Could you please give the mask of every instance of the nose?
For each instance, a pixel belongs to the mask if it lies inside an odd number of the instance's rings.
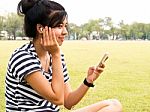
[[[64,27],[62,31],[62,34],[66,36],[67,34],[68,36],[68,32],[66,27]]]

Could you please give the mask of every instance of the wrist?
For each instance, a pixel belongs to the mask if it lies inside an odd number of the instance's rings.
[[[88,87],[94,87],[93,83],[88,82],[86,78],[85,78],[83,82],[85,86],[86,85]]]
[[[61,54],[61,50],[59,49],[53,49],[55,50],[50,50],[47,52],[53,56],[57,56],[56,57],[60,55]]]
[[[93,83],[93,80],[89,78],[86,77],[87,82],[89,83]]]
[[[55,53],[51,53],[52,57],[56,57],[56,58],[61,56],[61,53],[59,52]]]

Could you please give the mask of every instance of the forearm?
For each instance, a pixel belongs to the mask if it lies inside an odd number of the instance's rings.
[[[62,66],[61,61],[60,54],[58,54],[53,56],[52,57],[52,84],[51,82],[52,89],[56,97],[56,98],[61,99],[64,101],[64,93],[63,95],[64,91],[64,82],[63,78],[64,80],[63,75]]]
[[[74,91],[70,92],[67,98],[66,100],[65,98],[65,102],[63,103],[65,103],[65,107],[68,109],[72,109],[70,108],[75,105],[83,98],[87,91],[88,91],[89,87],[88,87],[82,83],[79,87],[80,88],[78,88]]]

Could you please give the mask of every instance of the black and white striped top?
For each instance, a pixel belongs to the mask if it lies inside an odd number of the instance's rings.
[[[28,85],[24,78],[26,76],[33,72],[37,71],[41,71],[43,75],[47,78],[47,80],[51,82],[52,78],[52,59],[50,62],[49,72],[48,73],[43,70],[39,59],[35,51],[35,49],[32,43],[31,42],[29,43],[22,46],[22,47],[15,50],[10,59],[8,64],[6,78],[5,82],[6,86],[6,90],[5,94],[6,98],[6,111],[17,112],[28,112],[39,112],[44,111],[57,112],[60,110],[58,106],[49,102],[40,96],[37,92],[32,89],[30,85]],[[67,69],[64,58],[64,56],[61,52],[61,58],[63,70],[64,80],[65,84],[67,82],[69,78]]]

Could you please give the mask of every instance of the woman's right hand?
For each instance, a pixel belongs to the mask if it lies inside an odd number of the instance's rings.
[[[41,38],[41,44],[45,50],[49,52],[52,56],[58,53],[60,53],[60,48],[56,38],[57,38],[55,35],[55,33],[53,29],[49,27],[46,26],[43,30],[43,38]]]
[[[105,66],[105,63],[104,63],[102,64],[101,65],[101,66],[94,67],[96,66],[89,67],[86,79],[89,83],[93,83],[100,75],[104,70]]]

